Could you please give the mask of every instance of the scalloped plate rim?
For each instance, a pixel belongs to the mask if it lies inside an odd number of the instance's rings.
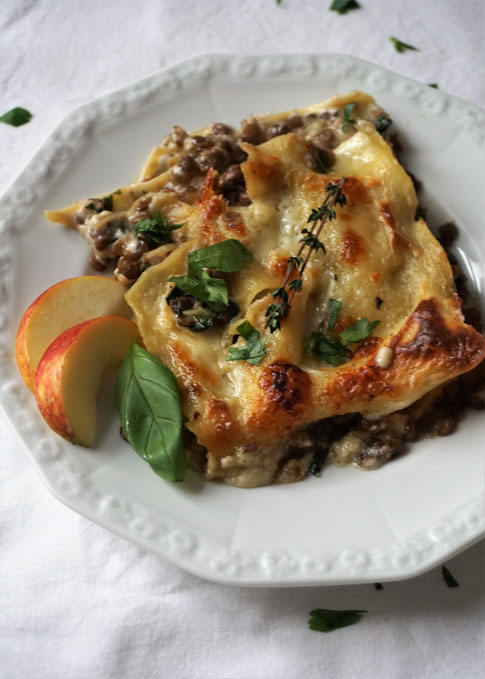
[[[195,575],[223,584],[253,586],[315,586],[374,582],[377,578],[382,582],[412,578],[438,565],[447,559],[469,547],[485,536],[485,521],[480,512],[483,496],[477,497],[461,508],[464,512],[477,510],[474,525],[469,531],[467,538],[417,565],[396,567],[384,573],[374,571],[358,574],[358,567],[338,570],[334,573],[318,573],[313,576],[290,573],[286,576],[260,571],[257,577],[247,577],[236,574],[222,574],[212,567],[203,568],[187,555],[181,555],[155,545],[153,541],[135,533],[132,527],[123,526],[118,520],[99,515],[83,497],[71,498],[55,485],[45,470],[43,461],[35,456],[15,422],[2,392],[0,406],[13,430],[28,454],[37,472],[51,493],[64,504],[80,514],[129,541],[156,555],[167,559]],[[323,61],[337,58],[364,65],[367,70],[386,74],[392,79],[413,84],[426,91],[429,86],[360,58],[343,54],[247,54],[209,53],[183,60],[123,86],[107,92],[100,96],[75,108],[60,120],[30,158],[2,195],[1,201],[5,200],[14,187],[18,188],[24,181],[29,169],[42,155],[59,132],[71,122],[79,112],[90,109],[111,98],[121,98],[141,83],[149,84],[165,74],[175,75],[180,68],[202,60],[212,63],[224,61],[253,62],[264,59]],[[482,115],[483,111],[479,106],[439,90],[435,90],[434,98],[457,102]],[[426,526],[425,531],[429,531],[456,513],[442,516],[438,522]],[[47,186],[52,186],[58,178],[57,174],[44,180]],[[406,543],[395,543],[387,548],[406,548]],[[289,76],[284,66],[276,77]],[[29,216],[31,210],[28,206],[24,211],[24,220]],[[3,354],[11,358],[7,346],[3,346]],[[169,99],[177,96],[177,91],[168,93]],[[254,73],[244,77],[248,82],[254,77]],[[230,550],[245,556],[244,550]],[[181,530],[176,526],[173,533]],[[314,77],[314,74],[302,77]]]

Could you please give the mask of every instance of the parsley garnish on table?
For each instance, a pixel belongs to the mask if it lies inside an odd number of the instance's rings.
[[[16,127],[22,126],[30,121],[32,117],[32,115],[29,111],[24,108],[20,107],[16,107],[3,114],[0,118],[0,122]]]
[[[449,570],[444,566],[441,567],[442,575],[446,583],[449,588],[454,588],[459,587],[459,584]]]
[[[358,623],[361,619],[363,614],[368,612],[365,610],[340,610],[342,611],[327,609],[315,609],[310,612],[310,618],[307,624],[311,630],[328,633],[332,631]]]
[[[348,11],[360,8],[360,4],[355,0],[333,0],[332,4],[331,4],[329,9],[336,12],[340,14],[346,14]]]
[[[402,53],[406,51],[407,50],[418,51],[418,48],[409,44],[405,43],[394,37],[390,37],[390,41],[394,46],[396,51],[400,53]]]

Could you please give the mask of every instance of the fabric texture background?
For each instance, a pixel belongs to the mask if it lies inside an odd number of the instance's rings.
[[[410,581],[385,584],[382,592],[370,585],[321,588],[262,589],[229,587],[206,582],[148,554],[72,512],[52,497],[39,480],[4,417],[0,415],[0,676],[9,679],[147,679],[165,677],[200,679],[358,678],[363,679],[473,679],[485,673],[484,632],[484,557],[482,542],[446,564],[461,585],[453,590],[445,585],[439,568]],[[426,83],[437,82],[441,89],[485,107],[484,0],[360,0],[363,9],[341,16],[328,11],[329,0],[255,0],[3,0],[0,10],[0,59],[1,113],[15,106],[26,106],[35,116],[29,124],[17,129],[0,124],[0,193],[4,191],[42,141],[64,115],[90,99],[190,56],[210,52],[254,53],[339,52],[355,55]],[[316,607],[368,609],[360,624],[325,635],[307,629],[308,612]],[[419,51],[397,54],[388,40],[391,35],[419,47]]]

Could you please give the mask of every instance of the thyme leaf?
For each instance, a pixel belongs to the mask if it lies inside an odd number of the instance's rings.
[[[302,237],[299,241],[301,245],[297,254],[288,257],[285,278],[281,286],[271,292],[275,302],[269,305],[265,314],[266,320],[265,329],[269,328],[271,333],[281,329],[281,322],[287,315],[290,309],[292,300],[295,294],[301,291],[303,283],[303,274],[312,253],[320,250],[326,255],[324,243],[318,238],[326,221],[330,221],[336,218],[335,205],[346,206],[346,197],[342,190],[346,180],[345,176],[337,181],[330,181],[325,188],[327,195],[322,204],[317,208],[313,208],[307,220],[307,224],[311,224],[310,228],[305,228],[301,230]],[[306,255],[302,256],[305,248],[309,248]],[[294,273],[298,273],[296,277],[292,277]],[[290,291],[288,295],[287,286]]]

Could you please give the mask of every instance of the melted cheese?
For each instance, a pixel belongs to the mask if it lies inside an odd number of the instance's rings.
[[[372,416],[383,415],[405,407],[439,384],[475,366],[485,355],[485,340],[472,328],[464,324],[447,257],[423,220],[414,220],[417,203],[411,180],[395,158],[388,144],[370,123],[357,122],[357,132],[335,148],[336,163],[328,175],[316,174],[305,163],[306,141],[294,132],[276,137],[259,146],[243,145],[249,157],[242,167],[252,205],[229,210],[239,212],[246,228],[239,238],[254,255],[254,264],[234,275],[229,286],[230,297],[239,303],[242,312],[228,328],[197,334],[176,325],[176,319],[165,300],[172,286],[166,282],[169,276],[186,273],[186,252],[237,234],[228,231],[223,215],[227,208],[221,198],[206,191],[187,227],[192,239],[170,255],[164,262],[147,270],[125,297],[134,311],[147,348],[172,368],[181,388],[188,427],[208,450],[208,475],[239,485],[257,485],[268,482],[267,476],[250,474],[259,464],[266,470],[268,455],[277,461],[282,442],[291,434],[317,420],[344,413],[359,412]],[[344,187],[348,206],[337,209],[337,219],[326,224],[321,235],[327,252],[313,255],[305,272],[302,292],[298,293],[281,331],[267,336],[268,354],[258,367],[242,361],[226,361],[235,326],[245,318],[264,335],[265,310],[273,300],[269,291],[282,283],[288,255],[297,253],[300,235],[311,209],[321,204],[329,179],[349,178]],[[344,366],[333,367],[307,355],[303,349],[304,339],[320,324],[329,297],[342,301],[340,329],[362,316],[381,323]],[[244,463],[245,449],[257,446],[258,453]],[[384,301],[377,310],[376,296]]]
[[[182,396],[187,427],[207,450],[207,476],[242,486],[264,485],[276,479],[291,480],[277,470],[284,445],[298,437],[310,423],[339,414],[361,412],[371,419],[404,408],[443,383],[477,365],[485,355],[485,339],[464,322],[447,256],[422,219],[415,220],[417,201],[412,182],[371,122],[382,111],[368,94],[352,92],[295,112],[307,116],[304,127],[256,146],[241,143],[249,158],[241,165],[251,206],[230,208],[212,189],[213,173],[209,172],[197,204],[188,205],[166,189],[171,166],[181,156],[164,157],[172,151],[164,146],[155,147],[144,168],[141,180],[113,196],[115,211],[128,210],[145,192],[158,193],[174,219],[187,224],[173,235],[178,245],[162,262],[147,269],[125,296],[132,308],[147,349],[163,361],[175,374]],[[188,252],[228,238],[239,238],[254,256],[252,264],[231,276],[228,296],[239,304],[240,314],[227,325],[198,334],[177,325],[176,317],[165,300],[173,287],[167,278],[186,273]],[[302,291],[295,295],[291,310],[280,331],[270,335],[264,330],[266,309],[273,300],[270,293],[283,282],[289,256],[296,254],[309,213],[323,202],[328,181],[347,177],[344,189],[348,205],[337,209],[337,219],[326,223],[321,235],[327,253],[313,254],[305,271]],[[363,342],[347,363],[335,368],[303,352],[304,340],[319,327],[327,314],[329,297],[342,301],[336,332],[361,317],[380,321],[370,338]],[[342,132],[341,116],[333,127],[340,143],[334,150],[335,162],[328,174],[320,174],[307,167],[307,139],[316,132],[319,123],[309,114],[342,109],[350,101],[356,104],[353,114],[359,122]],[[268,353],[259,366],[226,359],[238,324],[246,318],[263,336],[266,332]],[[77,205],[48,214],[49,218],[74,227]],[[257,118],[267,124],[285,120],[289,112]],[[227,213],[239,213],[240,218],[234,222]]]

